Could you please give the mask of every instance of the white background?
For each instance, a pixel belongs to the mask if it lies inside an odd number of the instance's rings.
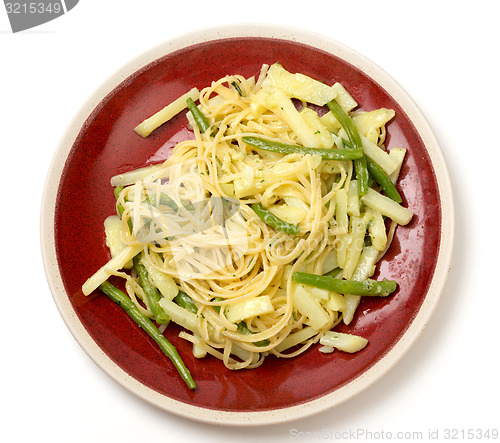
[[[4,8],[0,5],[0,138],[2,171],[1,222],[2,253],[0,397],[3,409],[0,419],[2,436],[9,442],[168,442],[180,439],[185,442],[268,442],[298,440],[333,440],[338,434],[360,430],[375,433],[422,432],[425,442],[431,429],[444,438],[446,429],[499,429],[499,328],[500,298],[497,218],[500,186],[499,105],[499,52],[500,34],[495,1],[334,1],[286,2],[254,0],[250,2],[164,1],[82,0],[72,11],[58,19],[23,33],[12,34]],[[43,186],[49,165],[63,131],[89,95],[118,68],[148,49],[168,39],[209,26],[244,22],[284,24],[320,33],[349,46],[377,63],[405,88],[428,118],[441,144],[453,181],[456,209],[457,232],[454,258],[448,284],[430,324],[412,349],[390,373],[366,391],[338,407],[307,419],[278,426],[248,429],[224,428],[192,422],[159,410],[136,398],[103,373],[80,348],[60,317],[46,282],[39,244],[39,217]]]

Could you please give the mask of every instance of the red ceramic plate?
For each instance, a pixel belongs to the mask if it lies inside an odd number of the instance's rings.
[[[142,398],[168,411],[201,421],[234,424],[276,423],[304,416],[336,405],[364,389],[385,373],[408,349],[427,322],[443,288],[450,261],[454,229],[452,196],[446,166],[436,139],[420,112],[401,87],[378,67],[355,52],[331,40],[294,29],[257,26],[240,26],[209,30],[172,40],[139,57],[107,81],[88,101],[65,134],[55,156],[47,181],[42,213],[42,244],[47,275],[55,301],[70,330],[91,358],[114,379]],[[193,87],[203,88],[226,74],[255,75],[263,64],[279,61],[291,71],[304,73],[327,83],[342,82],[364,110],[386,107],[396,110],[396,118],[388,126],[388,147],[400,146],[409,149],[399,184],[406,205],[415,213],[411,224],[398,228],[396,238],[375,276],[398,280],[400,289],[390,298],[364,298],[352,324],[344,330],[367,337],[369,344],[363,351],[352,355],[340,352],[321,354],[316,346],[295,359],[279,360],[271,357],[258,369],[230,372],[216,359],[196,360],[191,353],[191,345],[178,338],[179,329],[170,325],[165,334],[179,350],[199,386],[194,392],[186,388],[169,361],[152,341],[112,301],[98,292],[86,298],[80,290],[82,283],[110,258],[104,243],[103,220],[115,210],[110,178],[120,172],[148,164],[167,141],[186,128],[186,118],[182,113],[143,140],[132,129],[141,121]]]

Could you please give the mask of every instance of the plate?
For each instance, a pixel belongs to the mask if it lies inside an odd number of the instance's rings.
[[[270,424],[296,419],[336,406],[365,389],[385,374],[408,350],[429,320],[444,287],[450,264],[454,233],[454,207],[448,172],[439,144],[424,116],[402,87],[375,64],[351,49],[327,38],[298,29],[260,25],[241,25],[206,30],[183,36],[158,46],[133,60],[105,82],[84,105],[67,129],[56,152],[46,181],[42,210],[42,246],[45,269],[53,297],[66,324],[86,353],[112,378],[139,397],[169,412],[204,422],[237,425]],[[416,214],[411,223],[397,229],[396,238],[374,277],[396,279],[399,283],[399,290],[389,298],[364,298],[351,325],[340,329],[367,337],[369,344],[363,351],[352,355],[340,352],[321,354],[316,346],[294,359],[269,359],[258,369],[231,372],[215,359],[196,360],[191,353],[191,345],[179,338],[177,326],[169,326],[165,334],[179,350],[198,385],[194,392],[187,389],[170,362],[144,332],[106,297],[97,292],[86,298],[80,290],[82,283],[109,259],[104,239],[103,220],[116,210],[110,179],[115,174],[151,163],[170,141],[187,129],[184,112],[143,140],[132,129],[141,121],[193,87],[203,88],[226,74],[256,75],[264,63],[280,62],[289,70],[302,73],[331,84],[340,80],[364,110],[386,107],[396,110],[396,117],[388,126],[387,147],[401,146],[408,149],[399,184],[406,205]]]

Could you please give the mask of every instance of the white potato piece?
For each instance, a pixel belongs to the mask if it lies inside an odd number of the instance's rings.
[[[284,69],[280,64],[276,63],[271,66],[268,71],[265,83],[269,81],[275,86],[282,90],[290,96],[306,102],[322,106],[335,98],[338,93],[332,87],[310,77],[300,73],[291,73]]]
[[[351,334],[343,333],[332,331],[327,331],[320,340],[320,344],[338,349],[345,352],[352,353],[357,352],[361,350],[368,344],[368,340],[362,337]]]

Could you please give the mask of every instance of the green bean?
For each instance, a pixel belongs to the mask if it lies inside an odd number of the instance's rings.
[[[398,203],[402,203],[402,199],[395,186],[386,173],[372,158],[365,154],[366,162],[367,169],[369,173],[369,177],[368,186],[372,187],[374,180],[378,183],[387,196]],[[353,147],[349,142],[344,140],[344,144],[349,147]]]
[[[157,323],[162,324],[168,324],[169,320],[169,317],[164,311],[158,303],[161,298],[161,295],[157,288],[151,284],[149,280],[147,271],[145,267],[139,261],[139,255],[136,255],[133,259],[133,266],[136,271],[139,278],[139,282],[144,291],[147,301],[147,305],[152,312],[155,319]]]
[[[118,200],[120,194],[124,188],[121,184],[114,189],[114,194],[116,199]],[[117,212],[120,217],[121,218],[123,214],[124,210],[123,206],[117,202],[116,205]]]
[[[202,133],[205,133],[210,127],[210,126],[206,117],[194,102],[193,99],[189,98],[187,100],[187,105],[198,127]]]
[[[339,277],[339,279],[342,272],[342,268],[338,267],[330,271],[323,275],[325,276],[329,276],[333,278],[335,278]]]
[[[169,196],[163,193],[160,193],[159,204],[162,205],[167,206],[176,211],[178,210],[178,206],[176,202]],[[153,194],[147,197],[147,201],[150,205],[155,206],[156,206],[157,202],[157,194]]]
[[[174,211],[178,211],[179,207],[175,201],[168,195],[162,192],[160,196],[159,204],[162,205],[167,206],[174,210]],[[193,211],[194,207],[192,203],[188,200],[182,200],[181,203],[184,208],[189,211]],[[147,201],[151,206],[156,206],[156,194],[153,194],[147,197]]]
[[[286,233],[292,235],[299,235],[300,231],[300,226],[298,225],[289,223],[277,217],[269,211],[263,207],[261,203],[256,203],[251,205],[252,210],[254,211],[263,222],[275,229]]]
[[[240,87],[236,81],[232,81],[234,82],[231,82],[231,84],[235,89],[241,98],[243,95],[242,91]]]
[[[182,378],[190,389],[196,389],[196,384],[191,375],[174,346],[170,342],[166,337],[162,335],[150,319],[140,312],[139,310],[127,295],[107,281],[100,285],[99,289],[126,312],[136,324],[142,328],[159,346],[163,352],[172,362]]]
[[[221,306],[219,305],[212,305],[212,307],[217,314],[219,314],[221,309]],[[221,297],[216,297],[211,300],[213,302],[219,302],[225,300]]]
[[[192,299],[189,295],[181,291],[180,290],[176,296],[175,296],[173,300],[180,306],[185,309],[191,312],[196,314],[198,311],[198,309],[196,305]]]
[[[368,156],[366,156],[366,162],[368,170],[370,174],[374,179],[380,185],[386,196],[397,202],[397,203],[401,203],[402,199],[400,195],[395,186],[386,173],[375,161]]]
[[[353,161],[354,163],[354,167],[356,174],[356,178],[358,185],[358,195],[362,196],[366,194],[369,186],[368,187],[369,177],[368,172],[366,164],[366,155],[361,158]]]
[[[117,213],[121,219],[125,210],[123,206],[117,202],[116,205]],[[118,199],[120,194],[124,188],[123,186],[119,185],[114,190],[114,194],[116,199]],[[130,217],[127,221],[128,226],[131,233],[133,230],[133,225],[132,220]]]
[[[244,335],[248,335],[255,334],[248,328],[247,324],[243,321],[242,321],[237,324],[237,328],[238,332]],[[256,346],[261,347],[268,346],[270,342],[266,339],[252,343]]]
[[[299,283],[316,287],[341,294],[380,296],[386,296],[395,291],[397,287],[397,283],[395,281],[389,280],[378,281],[370,279],[362,281],[343,280],[341,279],[326,275],[322,276],[308,273],[295,272],[292,277],[292,279],[295,283]]]
[[[341,107],[336,100],[333,100],[329,102],[328,101],[327,105],[329,109],[341,125],[345,131],[353,147],[362,147],[361,138],[353,120],[351,118]]]
[[[318,154],[324,159],[342,161],[360,159],[363,155],[363,148],[353,149],[343,149],[311,148],[276,142],[257,137],[247,136],[242,137],[242,141],[250,145],[263,150],[285,154],[292,154],[296,153],[303,154]]]
[[[353,149],[362,149],[362,145],[361,138],[354,122],[350,117],[340,106],[334,99],[326,104],[329,109],[342,126],[348,137]],[[354,164],[358,186],[358,195],[363,195],[367,193],[368,189],[368,172],[366,164],[366,156],[364,155],[360,158],[354,160]]]

